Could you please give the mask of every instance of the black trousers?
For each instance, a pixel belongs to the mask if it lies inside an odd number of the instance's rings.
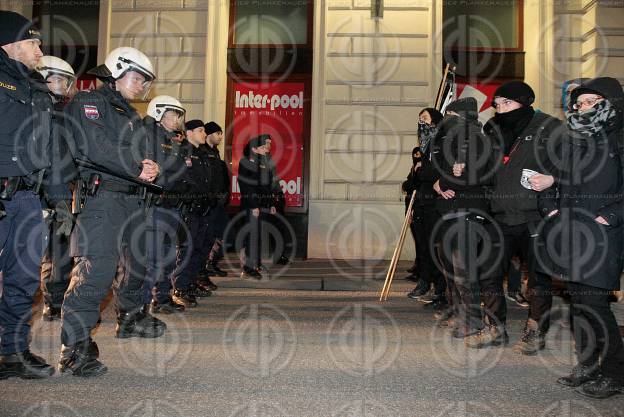
[[[529,313],[528,317],[536,321],[543,332],[547,332],[550,325],[550,313],[552,305],[552,281],[551,277],[536,270],[537,262],[534,240],[539,238],[536,233],[537,228],[532,222],[513,226],[499,223],[488,225],[493,246],[488,263],[493,266],[488,273],[482,275],[480,284],[481,288],[481,296],[487,313],[494,320],[502,324],[506,322],[506,303],[503,286],[504,277],[508,270],[511,259],[515,254],[519,254],[527,262],[529,278],[528,283]]]
[[[420,277],[433,285],[436,294],[443,294],[446,289],[446,283],[438,257],[439,249],[439,236],[434,236],[435,225],[442,221],[439,214],[433,207],[419,206],[414,209],[414,213],[412,223],[415,235],[417,252],[417,265]]]
[[[69,237],[62,235],[57,235],[56,232],[60,224],[54,220],[50,225],[48,246],[41,263],[40,277],[41,279],[41,288],[45,304],[57,309],[61,308],[63,301],[64,295],[69,285],[73,260],[69,253]]]
[[[254,216],[251,209],[246,209],[246,219],[247,221],[242,232],[245,236],[245,267],[252,269],[257,269],[261,264],[263,245],[262,246],[263,240],[263,223],[267,214],[266,209],[262,208],[261,209],[258,217]]]
[[[572,328],[575,342],[576,355],[579,363],[590,368],[599,370],[603,375],[610,377],[624,384],[624,347],[617,323],[611,310],[609,300],[610,296],[607,290],[589,286],[583,284],[570,282],[567,287],[571,297]]]
[[[134,312],[143,306],[143,287],[146,269],[146,213],[143,200],[135,196],[100,190],[97,196],[87,198],[83,211],[78,215],[71,239],[71,254],[75,259],[70,285],[66,293],[62,309],[62,327],[61,338],[64,345],[71,346],[88,338],[100,315],[100,304],[112,286],[115,297],[115,305],[117,312]]]
[[[440,245],[442,262],[446,272],[449,300],[461,319],[465,321],[466,328],[479,329],[483,327],[483,322],[479,294],[479,281],[480,271],[483,267],[483,261],[481,257],[486,230],[482,223],[467,215],[462,215],[449,219],[445,219],[441,228]]]

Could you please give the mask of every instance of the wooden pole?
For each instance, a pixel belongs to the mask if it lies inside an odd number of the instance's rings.
[[[396,269],[397,265],[402,249],[409,224],[411,220],[412,212],[412,208],[415,200],[416,190],[413,190],[412,194],[398,241],[393,254],[385,281],[380,296],[380,301],[386,301]]]
[[[438,94],[435,103],[434,108],[438,110],[439,110],[440,101],[444,92],[446,80],[447,77],[450,69],[450,64],[447,63],[440,86],[439,87]]]

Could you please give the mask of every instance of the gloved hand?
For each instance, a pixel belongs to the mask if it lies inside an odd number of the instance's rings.
[[[70,204],[66,201],[61,201],[56,204],[55,208],[56,216],[56,220],[59,225],[56,231],[56,235],[61,235],[70,236],[74,223],[74,217],[71,211]]]
[[[0,200],[0,219],[6,216],[6,210],[4,205]]]

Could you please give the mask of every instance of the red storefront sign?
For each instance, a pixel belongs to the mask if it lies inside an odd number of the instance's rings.
[[[82,76],[76,80],[76,89],[79,91],[89,91],[93,90],[97,88],[96,80],[95,76],[88,75],[84,75]]]
[[[272,139],[271,156],[275,163],[287,206],[292,207],[302,207],[304,203],[303,177],[304,109],[305,84],[301,82],[283,82],[270,84],[247,82],[242,83],[234,82],[233,87],[234,92],[233,117],[231,126],[232,138],[232,186],[231,201],[232,205],[240,205],[240,189],[237,182],[239,161],[243,155],[243,149],[250,138],[262,134],[269,134]]]

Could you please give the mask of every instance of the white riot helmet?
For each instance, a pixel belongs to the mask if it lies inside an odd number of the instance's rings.
[[[143,52],[131,47],[119,47],[110,52],[106,58],[105,63],[87,72],[93,75],[104,81],[118,80],[124,77],[128,71],[133,71],[139,73],[145,78],[144,86],[144,92],[143,96],[146,97],[152,82],[156,77],[154,73],[154,68],[149,58]]]
[[[152,99],[149,104],[147,110],[147,114],[154,119],[159,122],[161,121],[162,117],[166,111],[171,110],[175,111],[181,114],[185,114],[185,110],[181,103],[176,99],[170,96],[165,95],[161,95]]]
[[[170,96],[164,95],[160,95],[151,100],[147,109],[147,115],[151,117],[161,124],[166,130],[173,131],[182,129],[184,125],[184,118],[186,110],[178,100]],[[163,118],[168,111],[172,113],[163,119]]]
[[[38,64],[37,70],[49,84],[50,91],[55,94],[61,96],[67,96],[76,78],[74,71],[70,64],[60,58],[53,56],[42,56]],[[67,82],[62,82],[62,80],[48,80],[49,77],[55,75],[65,78]]]

